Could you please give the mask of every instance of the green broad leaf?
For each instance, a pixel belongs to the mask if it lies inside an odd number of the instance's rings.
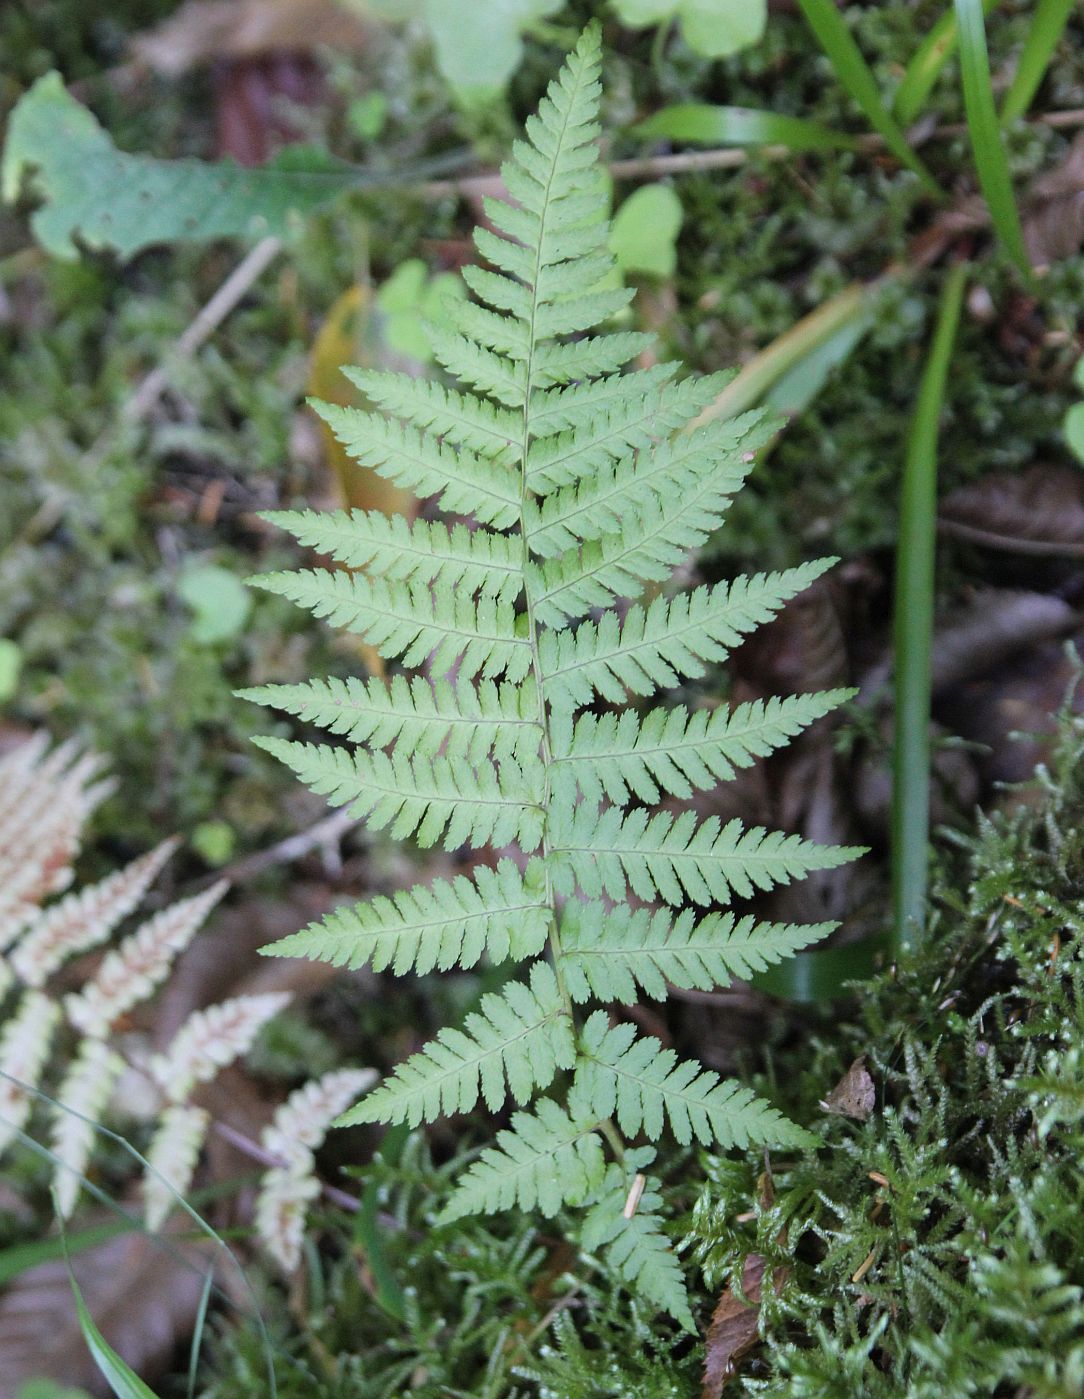
[[[22,664],[22,653],[18,645],[9,638],[0,638],[0,703],[6,702],[13,698],[17,690]]]
[[[1080,461],[1084,464],[1084,403],[1076,403],[1070,407],[1065,416],[1064,423],[1064,431],[1069,448]]]
[[[82,1334],[96,1366],[117,1399],[158,1399],[157,1395],[136,1374],[102,1336],[89,1312],[73,1273],[71,1283],[76,1302],[79,1323]]]
[[[202,644],[212,644],[233,639],[242,632],[252,606],[251,595],[235,575],[219,565],[198,564],[185,569],[178,585],[178,594],[194,613],[189,629],[193,639]]]
[[[489,0],[484,4],[452,4],[445,0],[423,0],[422,9],[434,46],[438,67],[461,101],[468,105],[485,103],[498,96],[520,64],[523,54],[522,32],[533,24],[556,13],[562,7],[562,0]]]
[[[676,241],[681,227],[683,212],[679,198],[669,185],[659,183],[641,187],[624,201],[614,217],[610,238],[610,249],[621,271],[630,275],[642,275],[664,278],[672,276],[677,268]]]
[[[430,278],[426,264],[421,259],[413,258],[401,263],[378,290],[375,298],[376,306],[385,319],[384,334],[388,346],[399,354],[424,364],[432,361],[432,350],[427,326],[447,324],[446,303],[450,297],[463,297],[463,286],[459,278],[447,272]]]
[[[67,92],[58,73],[42,76],[19,101],[11,114],[0,173],[0,192],[8,203],[28,194],[44,201],[31,218],[31,227],[42,246],[55,257],[72,260],[79,256],[79,243],[92,250],[110,250],[125,260],[149,246],[177,241],[236,237],[254,239],[270,235],[285,238],[305,219],[349,190],[380,182],[362,171],[312,149],[290,148],[263,167],[251,170],[229,163],[158,159],[119,151],[95,117]]]
[[[815,121],[748,108],[693,103],[668,106],[634,127],[633,134],[641,137],[715,146],[737,146],[780,145],[797,152],[859,149],[860,142],[854,136],[828,128]]]
[[[712,59],[728,57],[759,42],[763,35],[767,18],[767,0],[612,0],[613,8],[622,22],[633,29],[678,20],[686,43],[695,52]]]

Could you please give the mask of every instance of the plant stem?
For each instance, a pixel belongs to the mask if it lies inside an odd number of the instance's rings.
[[[942,291],[938,320],[922,377],[908,444],[902,481],[894,615],[895,703],[894,770],[892,809],[892,894],[894,951],[897,956],[914,948],[923,937],[928,871],[931,667],[934,596],[938,425],[965,284],[966,263],[951,268]]]

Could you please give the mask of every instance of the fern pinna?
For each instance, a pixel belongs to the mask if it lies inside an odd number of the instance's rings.
[[[841,693],[799,696],[713,711],[629,705],[704,672],[828,567],[829,560],[669,595],[657,588],[718,525],[767,430],[756,414],[683,431],[720,390],[720,377],[677,380],[673,363],[621,372],[653,343],[649,335],[597,328],[628,304],[608,251],[607,195],[596,148],[601,40],[594,26],[583,35],[502,172],[515,205],[491,200],[474,244],[487,264],[462,271],[475,300],[450,303],[451,328],[432,332],[434,354],[462,389],[379,371],[346,371],[379,412],[315,405],[353,455],[454,518],[412,522],[374,512],[275,513],[273,521],[354,571],[315,568],[257,579],[420,674],[268,686],[245,693],[350,740],[354,747],[263,739],[308,785],[378,829],[448,849],[496,847],[500,857],[465,876],[358,904],[274,945],[274,952],[403,974],[491,961],[527,964],[456,1029],[444,1029],[341,1121],[419,1124],[447,1114],[514,1103],[521,1109],[460,1181],[443,1214],[588,1205],[584,1238],[650,1299],[691,1325],[680,1273],[659,1220],[657,1182],[640,1178],[655,1153],[627,1139],[657,1140],[666,1125],[681,1143],[791,1145],[808,1139],[766,1103],[597,1009],[580,1022],[580,1005],[665,997],[668,984],[707,989],[775,962],[823,936],[829,927],[776,925],[705,909],[846,861],[856,852],[652,806],[709,788],[778,746],[841,702]],[[536,1095],[566,1082],[563,1098]]]

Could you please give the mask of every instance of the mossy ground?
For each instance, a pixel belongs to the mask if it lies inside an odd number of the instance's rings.
[[[235,247],[156,250],[121,268],[100,257],[65,266],[25,250],[26,226],[5,213],[0,229],[0,634],[17,643],[23,666],[4,721],[78,735],[110,755],[120,794],[101,811],[90,866],[141,851],[167,827],[197,840],[187,873],[259,848],[320,814],[248,740],[271,721],[232,692],[267,678],[350,672],[358,658],[275,599],[259,596],[235,636],[202,640],[180,585],[187,569],[210,562],[240,577],[287,559],[285,547],[253,519],[264,507],[329,499],[332,487],[302,403],[314,333],[337,296],[362,275],[381,283],[407,256],[454,264],[470,219],[459,201],[354,200],[313,223],[194,360],[177,368],[161,409],[139,426],[118,427],[118,412],[238,259]],[[787,1274],[763,1307],[768,1344],[746,1362],[734,1391],[814,1396],[1084,1393],[1081,1191],[1080,826],[1084,814],[1078,734],[1069,720],[1040,805],[963,835],[942,874],[930,947],[912,966],[884,976],[832,1017],[773,1011],[770,1060],[747,1060],[796,1120],[818,1126],[826,1145],[803,1160],[772,1160],[770,1203],[762,1161],[673,1156],[666,1173],[705,1323],[718,1291],[753,1249]],[[674,1337],[567,1246],[560,1226],[524,1219],[432,1229],[449,1162],[472,1147],[469,1131],[407,1144],[399,1161],[365,1171],[367,1199],[399,1220],[397,1229],[326,1215],[302,1295],[262,1294],[282,1399],[375,1399],[379,1396],[695,1396],[702,1351]],[[669,350],[702,372],[740,363],[832,294],[906,256],[923,223],[913,180],[879,159],[847,154],[768,162],[678,180],[685,215],[674,286],[645,285],[640,305]],[[756,474],[717,546],[736,569],[772,567],[812,552],[891,557],[902,451],[937,295],[936,273],[887,290],[872,329]],[[1072,257],[1051,270],[1035,313],[981,231],[972,248],[1003,333],[975,316],[964,320],[942,440],[942,487],[1064,456],[1058,426],[1069,402],[1084,260]],[[121,146],[165,155],[209,152],[208,83],[198,75],[120,95],[102,73],[121,60],[126,36],[176,8],[172,3],[50,3],[0,14],[5,102],[52,65],[82,90]],[[857,118],[795,16],[778,16],[757,51],[711,67],[673,41],[660,59],[647,37],[611,31],[604,129],[615,132],[667,101],[717,101],[782,110],[859,130]],[[375,84],[389,91],[391,138],[432,151],[473,144],[479,165],[497,158],[589,8],[574,3],[530,50],[507,101],[483,116],[454,114],[408,38],[391,38],[362,60],[335,60],[326,105],[308,114],[312,136],[359,160],[375,156],[343,121],[347,100]],[[276,1065],[284,1077],[318,1044],[369,1047],[394,1034],[404,1004],[369,1003],[361,1018],[334,991]],[[940,4],[865,6],[855,34],[888,93]],[[219,1399],[265,1392],[263,1340],[226,1311],[214,1317],[205,1385]],[[877,1108],[865,1123],[822,1115],[816,1104],[860,1054],[877,1084]],[[1010,156],[1018,184],[1064,159],[1070,136],[1046,130],[1013,135]],[[419,1024],[476,995],[478,978],[466,976],[404,992]],[[1043,92],[1050,106],[1084,106],[1080,44],[1063,44]],[[947,553],[940,576],[956,591],[984,581],[982,558]],[[995,47],[1006,54],[1023,38],[1031,6],[1005,5]],[[960,119],[955,73],[946,69],[930,104],[938,121]],[[963,137],[935,148],[942,169],[967,169]],[[643,147],[621,134],[611,153],[639,156]],[[366,857],[376,871],[392,857],[379,843]]]

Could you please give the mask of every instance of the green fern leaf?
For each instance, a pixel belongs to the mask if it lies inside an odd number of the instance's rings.
[[[522,550],[516,547],[517,541],[485,529],[468,530],[462,523],[449,528],[440,522],[408,521],[404,516],[356,510],[321,514],[311,511],[266,513],[264,519],[294,535],[302,544],[316,548],[352,568],[363,568],[375,575],[451,590],[512,603],[523,588]]]
[[[572,1202],[590,1206],[588,1237],[629,1285],[691,1326],[678,1264],[658,1221],[659,1193],[649,1181],[638,1209],[627,1192],[652,1153],[624,1147],[620,1135],[662,1132],[723,1146],[810,1140],[745,1090],[597,1013],[576,1037],[578,1003],[665,997],[670,986],[706,990],[763,969],[826,935],[830,926],[759,923],[752,916],[700,911],[839,864],[860,852],[655,807],[712,788],[819,720],[846,697],[842,691],[701,710],[671,705],[657,692],[702,676],[831,565],[829,560],[677,592],[672,577],[717,526],[773,425],[757,412],[695,428],[726,377],[682,378],[675,363],[628,370],[654,338],[605,326],[630,295],[614,284],[605,182],[598,168],[599,26],[585,32],[501,170],[513,204],[487,200],[488,226],[474,235],[480,261],[463,275],[475,298],[455,297],[431,338],[435,356],[459,388],[363,369],[349,376],[379,413],[317,405],[353,457],[433,503],[416,523],[366,512],[272,516],[304,545],[363,573],[309,569],[257,581],[364,638],[384,658],[415,673],[258,687],[245,693],[344,739],[344,747],[264,740],[307,783],[379,830],[448,848],[495,846],[497,865],[342,909],[268,950],[401,974],[533,959],[528,983],[511,982],[401,1065],[344,1120],[411,1123],[511,1099],[522,1108],[569,1069],[571,1087],[514,1118],[457,1185],[442,1218],[513,1207],[551,1213]],[[629,707],[630,696],[653,697],[641,714]],[[603,1175],[607,1150],[624,1160]],[[636,605],[647,584],[658,594]]]
[[[467,1015],[463,1031],[446,1028],[421,1051],[402,1063],[393,1075],[341,1119],[341,1126],[359,1122],[408,1123],[411,1127],[443,1115],[472,1110],[480,1095],[491,1111],[499,1109],[509,1094],[516,1104],[525,1104],[535,1092],[546,1088],[559,1070],[573,1068],[576,1058],[572,1026],[553,971],[546,963],[536,962],[531,969],[530,986],[511,982],[500,995],[490,994],[482,998],[478,1012]]]
[[[455,451],[435,437],[385,417],[315,400],[311,403],[351,455],[382,475],[426,498],[434,496],[447,511],[473,513],[481,522],[505,529],[519,518],[519,492],[515,477],[497,463],[466,450]]]
[[[655,1037],[636,1038],[635,1027],[626,1023],[611,1027],[606,1012],[598,1011],[589,1016],[582,1033],[581,1054],[577,1066],[575,1088],[601,1119],[615,1116],[626,1137],[643,1133],[650,1139],[658,1139],[667,1123],[679,1143],[688,1144],[695,1138],[705,1145],[716,1144],[724,1148],[766,1144],[789,1147],[816,1146],[817,1139],[788,1121],[776,1109],[732,1081],[724,1081],[695,1061],[679,1059],[672,1049],[664,1049]]]
[[[568,1113],[551,1099],[541,1098],[532,1112],[518,1112],[512,1116],[510,1129],[498,1132],[496,1148],[487,1148],[461,1178],[437,1221],[443,1225],[470,1214],[491,1213],[513,1208],[527,1211],[536,1208],[546,1217],[553,1217],[563,1205],[580,1205],[602,1185],[606,1168],[596,1118]]]
[[[524,765],[539,757],[543,730],[538,718],[537,691],[530,676],[520,685],[434,681],[417,676],[410,681],[398,674],[387,681],[375,677],[367,682],[355,678],[316,680],[296,685],[271,685],[239,691],[241,697],[279,709],[357,743],[380,749],[395,742],[397,752],[433,757],[440,753],[451,762],[477,763],[487,758],[498,764],[509,758]]]
[[[493,963],[535,957],[544,950],[552,915],[546,897],[543,862],[533,859],[523,874],[511,860],[501,860],[495,870],[479,866],[470,879],[461,876],[449,882],[442,880],[342,909],[261,950],[280,956],[301,956],[356,970],[370,963],[374,972],[389,970],[400,976],[412,971],[420,975],[454,966],[473,967],[485,953]]]
[[[585,1216],[580,1242],[587,1251],[593,1252],[605,1247],[608,1265],[652,1305],[670,1313],[686,1331],[696,1331],[679,1262],[663,1230],[659,1216],[663,1202],[655,1177],[643,1177],[643,1189],[631,1215],[628,1210],[633,1174],[650,1163],[654,1153],[649,1150],[627,1153],[625,1166],[610,1165],[598,1199]]]
[[[779,924],[757,921],[755,917],[711,914],[698,920],[690,909],[675,916],[667,910],[638,909],[617,920],[603,903],[567,904],[561,926],[562,968],[569,993],[575,1001],[598,1000],[637,1004],[638,988],[653,999],[666,1000],[669,983],[680,988],[706,991],[729,985],[732,977],[747,978],[829,935],[836,924]]]
[[[589,704],[595,694],[618,705],[626,702],[626,689],[642,695],[704,674],[709,663],[720,663],[743,637],[771,618],[785,602],[806,588],[835,561],[826,558],[777,574],[760,574],[666,598],[659,596],[646,608],[634,605],[620,622],[612,611],[599,622],[585,622],[574,630],[544,631],[538,641],[539,662],[550,689],[563,694],[569,707]]]
[[[682,706],[648,711],[640,720],[633,711],[581,714],[574,723],[568,711],[555,714],[549,726],[554,765],[572,770],[581,792],[589,802],[601,802],[603,797],[624,806],[632,795],[647,803],[659,802],[662,792],[687,799],[696,790],[708,790],[773,751],[851,697],[854,692],[842,690],[746,702],[730,709],[690,711]]]
[[[251,580],[255,586],[286,597],[332,624],[358,633],[384,657],[417,666],[431,658],[433,666],[443,673],[457,666],[460,677],[469,678],[481,673],[485,679],[504,673],[509,681],[522,681],[532,666],[532,650],[521,623],[509,603],[487,597],[475,602],[467,594],[441,590],[432,595],[423,585],[331,570],[313,569],[262,575]]]
[[[617,806],[602,810],[584,801],[551,811],[549,833],[554,884],[559,893],[572,894],[576,886],[590,899],[605,896],[622,901],[630,889],[638,898],[680,906],[688,900],[701,905],[729,903],[735,893],[742,898],[804,876],[813,871],[835,868],[854,859],[861,851],[857,848],[820,846],[791,835],[743,826],[737,818],[723,825],[714,817],[700,823],[690,810],[676,817],[665,810],[652,815],[642,806],[625,813]]]
[[[401,839],[416,834],[419,845],[430,846],[442,839],[446,849],[517,841],[524,851],[533,851],[541,843],[544,815],[541,805],[543,772],[540,762],[521,767],[508,759],[499,765],[483,759],[471,768],[471,781],[445,757],[427,758],[363,751],[352,754],[328,746],[265,738],[256,742],[293,769],[303,782],[338,806],[351,802],[351,813],[378,831],[390,826],[392,836]]]

